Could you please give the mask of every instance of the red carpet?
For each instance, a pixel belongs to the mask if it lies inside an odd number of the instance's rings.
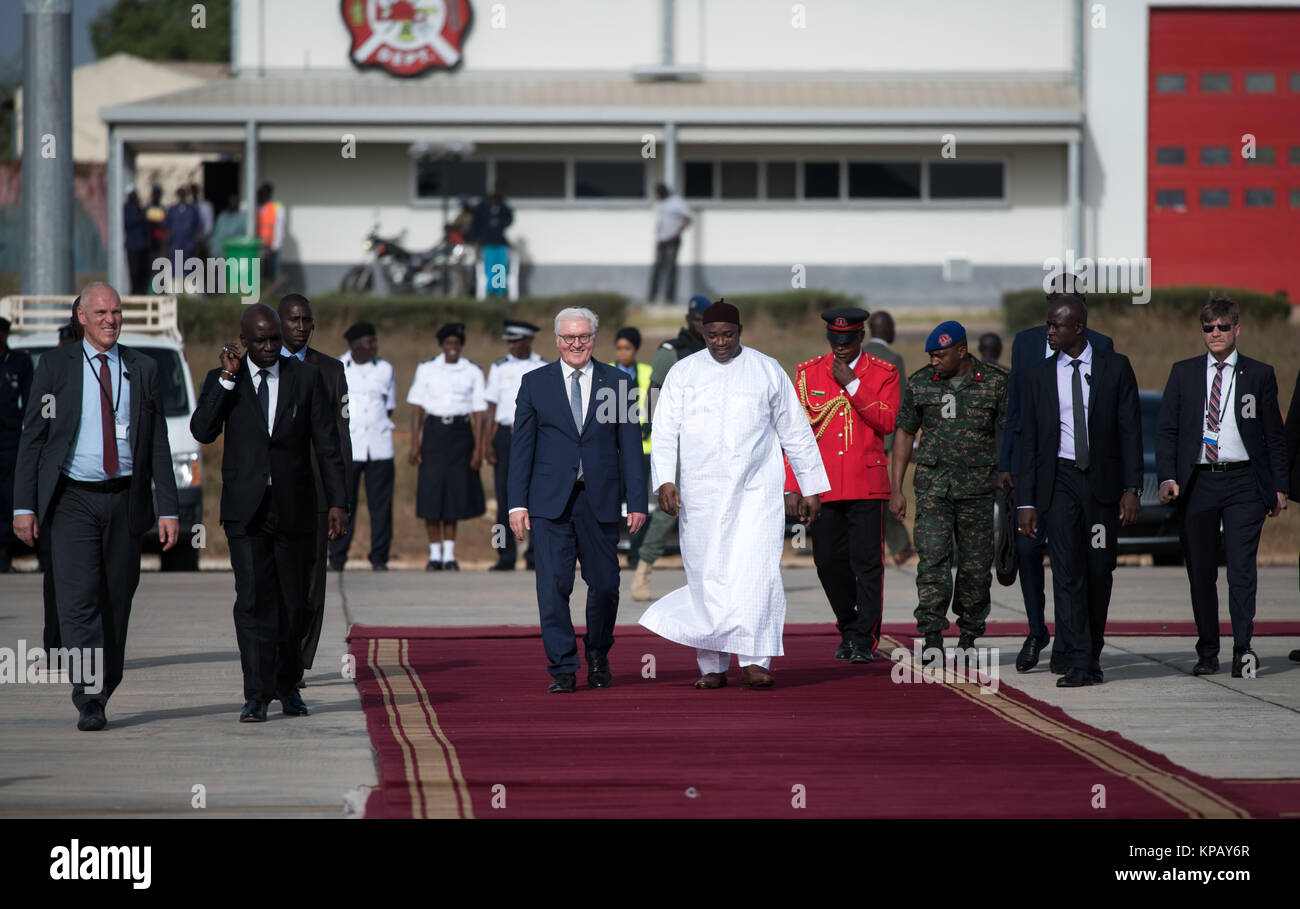
[[[1300,780],[1215,780],[1192,773],[1120,736],[1089,727],[1003,683],[995,694],[981,694],[973,683],[895,684],[888,656],[867,667],[829,661],[835,640],[823,626],[787,626],[784,657],[773,667],[778,686],[770,691],[743,690],[733,666],[730,688],[711,692],[694,691],[694,652],[637,629],[619,629],[612,657],[616,684],[599,692],[585,687],[585,666],[575,695],[551,695],[538,632],[528,628],[383,628],[354,626],[349,636],[370,734],[379,756],[380,785],[369,797],[367,817],[1272,817],[1300,815]],[[881,643],[883,652],[912,641],[897,634]],[[1093,807],[1096,785],[1105,786],[1105,808]]]

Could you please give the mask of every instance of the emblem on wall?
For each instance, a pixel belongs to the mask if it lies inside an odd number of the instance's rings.
[[[432,68],[453,69],[460,63],[463,53],[463,39],[471,20],[470,0],[341,0],[343,19],[352,36],[351,59],[357,67],[379,67],[397,76],[406,77],[416,76]]]

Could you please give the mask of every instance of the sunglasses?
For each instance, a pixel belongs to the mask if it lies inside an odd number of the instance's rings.
[[[1202,332],[1208,334],[1212,332],[1217,328],[1222,333],[1230,333],[1235,325],[1223,323],[1211,323],[1209,324],[1202,324]]]

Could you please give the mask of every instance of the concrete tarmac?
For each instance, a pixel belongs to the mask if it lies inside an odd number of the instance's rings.
[[[232,620],[233,576],[229,571],[143,575],[131,618],[125,680],[110,702],[105,732],[79,733],[67,684],[0,683],[0,817],[130,817],[135,816],[346,817],[376,782],[376,771],[356,688],[342,673],[345,631],[351,622],[379,625],[537,625],[533,573],[391,571],[377,574],[364,569],[331,575],[321,647],[303,694],[313,713],[305,718],[284,717],[273,702],[267,724],[240,724],[241,676]],[[1287,652],[1300,646],[1300,637],[1256,637],[1261,668],[1256,679],[1231,679],[1228,671],[1231,640],[1225,640],[1220,675],[1192,677],[1193,638],[1111,636],[1103,655],[1104,685],[1080,689],[1057,689],[1044,661],[1032,673],[1017,674],[1013,664],[1023,638],[982,638],[980,645],[999,648],[999,679],[1104,730],[1114,730],[1198,773],[1216,777],[1300,777],[1300,664],[1287,661]],[[1116,571],[1111,620],[1191,622],[1186,576],[1182,568],[1122,567]],[[38,646],[41,639],[41,579],[38,574],[9,574],[0,579],[0,647]],[[824,622],[832,634],[831,614],[809,559],[784,568],[790,623]],[[1300,620],[1295,567],[1261,567],[1257,621]],[[914,570],[892,568],[886,571],[885,622],[911,622],[915,599]],[[991,621],[1024,622],[1019,587],[1003,588],[994,581]],[[646,606],[630,599],[631,572],[624,571],[620,625],[634,624]],[[653,592],[661,596],[685,582],[681,568],[660,568],[653,574]],[[999,772],[996,737],[969,744],[992,773]],[[572,600],[575,621],[582,619],[585,589],[579,577]],[[634,656],[620,664],[617,645],[612,653],[614,673],[635,670]],[[548,682],[539,642],[537,684]],[[1226,581],[1220,580],[1222,615],[1226,619]],[[780,686],[781,659],[772,668]]]

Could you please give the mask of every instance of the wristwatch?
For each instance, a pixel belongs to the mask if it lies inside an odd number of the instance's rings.
[[[1143,491],[1142,487],[1127,487],[1123,489],[1123,492],[1130,492],[1140,497],[1141,497]]]

